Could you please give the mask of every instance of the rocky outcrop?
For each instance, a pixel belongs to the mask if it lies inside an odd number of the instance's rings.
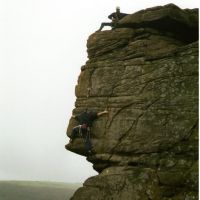
[[[108,31],[96,32],[89,37],[87,44],[89,61],[82,67],[76,88],[76,101],[73,113],[78,114],[86,109],[97,111],[108,109],[109,114],[101,117],[94,122],[92,129],[92,141],[94,153],[88,157],[85,153],[82,138],[78,138],[66,145],[67,149],[78,154],[87,156],[87,160],[92,163],[94,168],[100,174],[86,180],[83,187],[77,190],[72,198],[72,200],[160,200],[189,200],[198,199],[198,77],[198,9],[188,9],[182,10],[173,4],[169,4],[140,11],[130,15],[121,20],[118,28]],[[72,128],[78,123],[71,117],[67,131],[69,138]]]

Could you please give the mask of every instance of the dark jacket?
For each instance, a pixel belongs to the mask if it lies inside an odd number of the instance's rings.
[[[124,13],[120,13],[119,11],[119,13],[115,12],[111,14],[107,17],[110,19],[119,20],[128,15],[129,14]]]
[[[83,125],[83,124],[87,126],[87,127],[91,127],[92,126],[92,122],[96,119],[97,119],[97,113],[95,112],[84,112],[79,115],[75,116],[75,119],[81,124],[79,125]]]

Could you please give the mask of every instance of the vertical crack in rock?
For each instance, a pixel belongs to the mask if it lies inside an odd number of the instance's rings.
[[[115,117],[117,117],[120,113],[121,112],[125,109],[133,105],[134,103],[133,102],[129,104],[124,106],[121,108],[115,113],[110,121],[109,126],[108,124],[107,129],[109,129],[110,128],[113,121],[114,121]]]
[[[109,161],[114,153],[117,147],[119,147],[119,144],[120,146],[122,140],[129,135],[131,131],[133,128],[133,126],[135,130],[137,127],[138,122],[148,110],[151,106],[155,104],[159,99],[157,99],[153,101],[145,107],[145,111],[141,114],[139,115],[135,121],[133,121],[130,127],[118,140],[118,142],[111,151],[111,155],[108,160]],[[131,104],[130,104],[125,107],[127,107],[133,105]],[[121,110],[123,110],[122,108]]]
[[[91,97],[90,96],[90,94],[92,87],[92,77],[95,71],[95,68],[93,68],[90,73],[89,80],[89,84],[87,89],[88,93],[87,94],[87,98]]]

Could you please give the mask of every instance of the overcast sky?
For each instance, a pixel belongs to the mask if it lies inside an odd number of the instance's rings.
[[[183,8],[194,8],[199,6],[198,0],[128,0],[75,0],[71,1],[63,0],[0,0],[0,180],[40,180],[51,181],[82,182],[88,177],[96,174],[91,164],[86,161],[85,157],[79,156],[65,150],[64,145],[69,142],[65,133],[74,103],[75,99],[74,90],[81,67],[87,61],[86,47],[86,43],[88,36],[97,30],[102,22],[110,21],[106,17],[114,11],[116,6],[120,6],[122,12],[131,13],[149,7],[174,3]]]

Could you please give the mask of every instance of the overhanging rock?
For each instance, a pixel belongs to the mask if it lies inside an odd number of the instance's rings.
[[[198,67],[198,9],[187,9],[183,10],[172,4],[139,11],[130,15],[121,20],[118,29],[108,31],[96,32],[89,37],[87,44],[89,61],[82,67],[76,88],[76,101],[73,113],[77,114],[87,109],[95,111],[101,111],[108,107],[109,114],[101,117],[94,122],[92,129],[92,141],[94,154],[87,157],[88,161],[92,162],[95,170],[99,172],[99,175],[88,179],[80,189],[73,195],[72,200],[92,199],[99,200],[150,200],[167,200],[198,199]],[[66,145],[67,150],[86,156],[82,139],[78,138]],[[71,117],[67,131],[69,138],[72,128],[78,123]]]

